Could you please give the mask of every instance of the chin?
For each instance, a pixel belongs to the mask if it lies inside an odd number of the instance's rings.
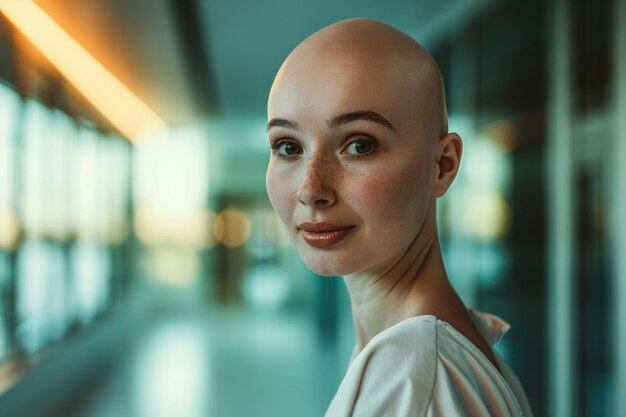
[[[336,273],[333,271],[329,270],[326,268],[317,268],[313,266],[310,266],[307,264],[308,267],[311,271],[320,276],[329,277],[338,276],[342,276],[345,274]]]
[[[355,272],[354,270],[354,265],[350,268],[342,263],[322,256],[314,259],[304,256],[302,258],[306,266],[313,272],[318,275],[331,277],[334,276],[341,276],[348,275]]]

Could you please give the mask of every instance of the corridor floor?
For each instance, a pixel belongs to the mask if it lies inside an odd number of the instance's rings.
[[[87,398],[73,417],[288,417],[318,417],[322,416],[345,371],[349,354],[336,343],[325,346],[320,341],[317,329],[310,317],[302,313],[260,312],[236,310],[217,310],[173,315],[157,321],[110,373],[94,394]]]

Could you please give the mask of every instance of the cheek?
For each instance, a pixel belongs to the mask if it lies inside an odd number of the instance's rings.
[[[423,172],[420,172],[419,165],[413,164],[409,164],[392,169],[383,169],[362,178],[353,192],[353,199],[356,211],[361,213],[368,228],[378,228],[382,225],[389,230],[398,231],[406,228],[414,218],[416,227],[421,213],[426,208],[429,193]]]
[[[295,192],[292,188],[291,181],[285,179],[290,177],[282,174],[272,167],[271,161],[266,174],[266,188],[269,199],[274,209],[281,219],[286,225],[289,223],[290,213],[292,209],[292,202]]]

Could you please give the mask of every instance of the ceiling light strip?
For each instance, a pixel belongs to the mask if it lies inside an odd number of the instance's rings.
[[[167,127],[166,123],[76,41],[69,35],[38,6],[30,0],[0,0],[0,10],[50,62],[90,103],[124,135],[131,140],[136,140],[147,132],[159,130]]]

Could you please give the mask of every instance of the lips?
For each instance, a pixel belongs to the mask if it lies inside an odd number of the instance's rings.
[[[352,231],[353,226],[345,226],[327,222],[304,222],[299,225],[299,229],[301,230],[303,239],[306,243],[313,247],[320,248],[333,246],[344,240]]]

